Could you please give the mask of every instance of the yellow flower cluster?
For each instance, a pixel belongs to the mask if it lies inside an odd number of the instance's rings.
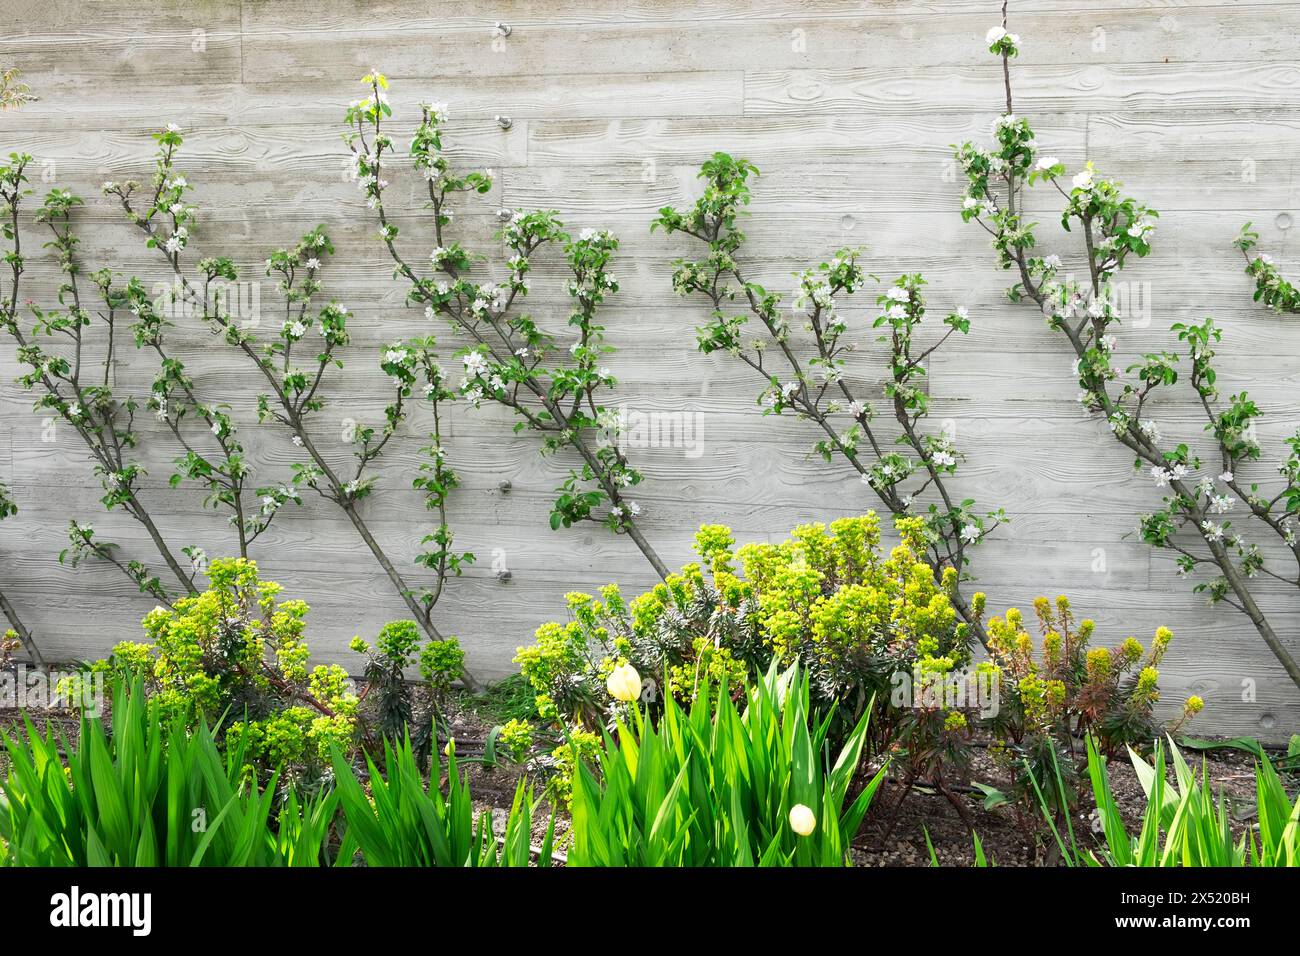
[[[885,560],[880,560],[880,528],[875,514],[801,526],[782,544],[749,544],[738,551],[745,575],[758,596],[761,623],[775,653],[786,662],[797,658],[834,667],[845,666],[866,648],[911,647],[922,658],[940,656],[965,643],[967,626],[959,621],[950,596],[957,574],[948,568],[941,584],[924,560],[924,522],[917,518],[900,519],[896,525],[902,539]],[[964,653],[951,663],[959,665],[969,660]],[[977,594],[974,602],[982,609],[983,595]]]
[[[347,748],[355,731],[358,702],[346,670],[336,665],[307,669],[310,652],[305,640],[307,604],[297,599],[276,603],[283,589],[277,583],[260,581],[256,563],[246,559],[215,559],[207,570],[211,585],[206,592],[177,600],[173,608],[157,607],[142,620],[149,643],[123,641],[97,668],[124,676],[140,675],[164,711],[214,723],[232,703],[242,708],[260,695],[273,704],[273,711],[261,720],[232,722],[228,733],[246,733],[249,756],[265,759],[270,766],[327,759],[331,742]]]
[[[1060,596],[1053,602],[1042,596],[1033,602],[1042,638],[1041,660],[1035,658],[1033,637],[1026,631],[1022,614],[1016,607],[988,621],[990,659],[1001,675],[1003,692],[1025,720],[1023,731],[1046,733],[1062,727],[1134,734],[1138,741],[1147,730],[1145,722],[1159,697],[1158,668],[1174,635],[1167,627],[1159,627],[1148,651],[1134,636],[1111,648],[1089,646],[1096,625],[1090,618],[1075,623],[1068,598]]]

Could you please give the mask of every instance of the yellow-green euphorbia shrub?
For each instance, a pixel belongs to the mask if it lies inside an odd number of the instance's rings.
[[[541,717],[571,729],[591,732],[629,713],[629,702],[615,699],[606,686],[616,668],[630,664],[642,679],[641,701],[658,708],[665,693],[683,702],[721,685],[740,695],[744,678],[758,679],[774,661],[786,666],[800,661],[810,677],[814,705],[821,713],[834,713],[834,731],[841,736],[856,724],[873,695],[882,701],[876,735],[899,743],[927,772],[956,753],[970,726],[965,708],[941,688],[971,662],[972,631],[958,616],[950,599],[957,572],[948,570],[939,582],[923,559],[925,523],[917,517],[896,521],[901,543],[884,553],[876,514],[800,526],[784,542],[747,544],[738,549],[728,527],[704,525],[695,538],[699,560],[628,603],[615,584],[594,595],[568,594],[571,621],[543,624],[533,645],[520,649],[515,660],[536,691]],[[900,697],[898,674],[921,681]],[[572,767],[573,738],[556,762]],[[919,692],[928,686],[942,689],[928,698]],[[972,603],[982,612],[983,594],[976,594]]]
[[[279,584],[260,580],[256,563],[247,559],[216,559],[208,567],[209,589],[198,595],[178,599],[172,607],[156,607],[142,621],[149,642],[122,642],[115,646],[110,657],[95,666],[123,676],[140,673],[162,712],[214,725],[224,717],[246,740],[249,755],[269,767],[328,767],[331,743],[349,748],[355,731],[358,702],[346,670],[336,664],[308,669],[309,649],[305,641],[307,604],[299,600],[279,600],[283,590]]]

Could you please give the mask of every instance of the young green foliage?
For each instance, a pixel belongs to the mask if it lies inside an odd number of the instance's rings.
[[[1254,300],[1279,313],[1300,313],[1300,291],[1283,276],[1272,256],[1266,253],[1257,253],[1252,257],[1251,252],[1259,242],[1259,233],[1251,229],[1251,223],[1247,222],[1241,229],[1234,243],[1241,250],[1246,262],[1245,272],[1251,276],[1255,284]]]
[[[343,352],[350,341],[348,308],[333,300],[313,312],[313,298],[323,288],[318,276],[334,247],[321,225],[307,232],[294,247],[274,250],[266,261],[266,275],[275,277],[286,308],[275,338],[263,343],[226,307],[216,289],[239,278],[233,262],[228,257],[199,259],[194,277],[187,276],[180,265],[198,212],[184,197],[193,184],[175,166],[177,153],[183,143],[182,131],[173,125],[154,136],[159,145],[154,175],[143,206],[137,210],[138,182],[104,183],[104,193],[117,198],[127,217],[145,235],[145,244],[164,255],[176,279],[175,301],[188,305],[214,333],[256,365],[271,391],[258,397],[259,420],[274,420],[290,431],[293,445],[304,450],[311,461],[294,463],[292,482],[258,489],[262,507],[247,519],[258,534],[283,506],[301,503],[302,489],[309,488],[342,509],[424,632],[435,640],[443,639],[432,617],[448,576],[458,576],[474,555],[452,551],[452,534],[446,517],[446,498],[458,481],[443,459],[440,408],[451,398],[430,337],[392,343],[382,350],[379,363],[392,387],[382,426],[355,425],[349,432],[356,465],[349,477],[319,450],[307,423],[310,417],[324,408],[322,386],[329,368],[343,368]],[[435,544],[418,555],[415,561],[438,575],[433,588],[414,588],[399,572],[361,514],[358,504],[373,494],[376,479],[368,472],[406,420],[417,388],[433,408],[434,428],[426,453],[430,460],[412,484],[426,492],[428,506],[439,513],[439,524],[422,544]],[[316,354],[302,355],[313,332],[321,338]],[[212,425],[219,438],[227,423]]]
[[[168,569],[186,593],[194,593],[195,570],[186,570],[158,529],[139,493],[144,470],[131,456],[139,438],[134,420],[138,405],[134,397],[118,398],[111,387],[115,331],[116,298],[106,293],[112,282],[104,270],[93,274],[92,282],[105,298],[106,311],[97,313],[105,332],[102,342],[92,343],[86,332],[93,324],[92,311],[83,303],[79,278],[84,272],[77,256],[78,238],[71,228],[71,213],[83,200],[64,189],[51,190],[33,220],[49,228],[52,238],[47,244],[56,257],[62,278],[57,295],[59,308],[45,309],[28,299],[24,304],[35,320],[30,332],[19,320],[21,278],[26,270],[19,219],[22,200],[32,191],[25,188],[31,155],[12,153],[0,169],[0,200],[4,217],[0,230],[9,245],[3,260],[9,267],[8,289],[0,291],[0,329],[16,342],[19,361],[30,369],[17,380],[25,389],[38,393],[34,408],[50,413],[73,430],[87,448],[104,492],[101,500],[107,510],[121,509],[143,526]],[[69,529],[70,546],[59,557],[75,566],[87,557],[105,560],[124,572],[143,592],[166,602],[171,594],[142,561],[118,559],[114,544],[95,539],[91,527],[72,519]],[[48,350],[42,341],[51,336],[67,341],[66,349]],[[99,344],[97,360],[91,345]]]
[[[319,665],[308,671],[309,649],[305,641],[307,605],[299,600],[279,600],[283,589],[277,583],[260,581],[256,564],[246,559],[217,559],[206,569],[211,587],[200,595],[179,599],[173,608],[156,608],[143,621],[150,643],[124,642],[116,645],[110,658],[98,666],[122,677],[141,672],[161,714],[212,724],[226,716],[233,721],[225,735],[240,739],[250,761],[266,771],[282,768],[294,776],[314,781],[328,765],[330,746],[352,747],[358,701],[345,670],[337,665]]]
[[[436,733],[443,723],[442,713],[451,684],[463,676],[465,655],[455,638],[421,643],[421,632],[415,621],[394,621],[382,626],[373,646],[358,636],[349,644],[352,650],[367,657],[364,674],[367,684],[363,697],[368,703],[363,719],[369,723],[368,714],[375,714],[370,737],[396,741],[409,734],[419,754],[426,757],[436,743]],[[417,663],[428,694],[427,710],[417,721],[414,694],[405,672]]]
[[[369,94],[347,108],[345,140],[355,156],[358,184],[380,223],[379,237],[396,265],[395,276],[409,283],[408,303],[424,306],[428,319],[440,316],[471,342],[461,353],[465,371],[459,392],[476,407],[495,401],[520,417],[514,431],[532,430],[541,434],[545,455],[568,449],[582,459],[558,489],[549,520],[552,530],[588,521],[602,524],[614,533],[627,534],[661,578],[668,569],[636,524],[642,507],[627,495],[643,478],[610,435],[619,415],[601,402],[604,392],[618,384],[611,371],[600,362],[613,348],[606,344],[597,311],[619,287],[609,268],[619,240],[606,230],[587,229],[574,239],[552,211],[506,213],[501,236],[510,255],[505,282],[477,282],[468,277],[475,257],[443,233],[452,220],[449,199],[462,192],[488,193],[492,183],[491,171],[454,174],[444,153],[442,138],[446,105],[425,105],[409,151],[415,166],[426,182],[435,244],[429,256],[431,275],[421,275],[397,249],[398,230],[385,208],[385,156],[397,150],[384,125],[391,116],[385,76],[374,71],[363,78]],[[516,309],[528,295],[532,258],[547,246],[562,248],[571,279],[566,286],[572,305],[567,322],[575,337],[566,350],[529,315]]]
[[[702,294],[712,306],[710,323],[698,330],[698,348],[704,353],[726,352],[750,367],[765,384],[757,399],[765,415],[793,414],[814,424],[824,435],[813,451],[828,462],[841,455],[889,510],[898,517],[919,516],[925,519],[926,548],[937,577],[949,566],[964,574],[971,550],[1007,518],[1002,510],[977,514],[974,501],[961,499],[950,487],[961,456],[948,433],[927,434],[922,426],[930,408],[925,385],[928,358],[956,332],[967,333],[971,324],[966,309],[958,307],[942,321],[948,330],[928,348],[916,343],[916,333],[926,313],[921,274],[902,275],[875,300],[881,311],[873,326],[889,349],[885,390],[890,417],[901,432],[891,444],[885,436],[874,411],[850,378],[847,356],[858,348],[840,305],[865,285],[868,277],[860,264],[861,249],[840,249],[831,260],[797,275],[793,315],[804,320],[802,342],[781,305],[782,296],[749,279],[740,258],[745,236],[737,224],[750,202],[749,178],[759,176],[756,166],[719,152],[701,166],[704,194],[686,211],[664,206],[651,228],[688,236],[707,247],[704,259],[676,259],[672,286],[679,295]],[[983,643],[982,625],[958,588],[952,595],[959,612]]]
[[[968,759],[973,710],[959,692],[971,675],[973,631],[955,612],[950,596],[957,572],[949,567],[938,582],[923,558],[923,522],[917,517],[897,521],[903,543],[882,556],[878,518],[873,514],[796,528],[786,542],[746,545],[736,551],[729,529],[715,524],[702,527],[695,543],[704,565],[691,563],[649,592],[627,603],[613,584],[602,590],[601,601],[583,593],[568,595],[572,621],[539,627],[535,644],[519,650],[515,660],[536,690],[539,715],[565,729],[565,745],[552,755],[562,790],[577,748],[593,743],[591,732],[628,717],[630,699],[614,684],[619,667],[630,664],[639,679],[635,697],[658,708],[674,698],[685,703],[718,691],[710,679],[725,678],[731,691],[738,692],[738,676],[758,680],[774,662],[801,665],[809,678],[815,712],[827,722],[831,739],[842,740],[854,728],[873,698],[880,702],[872,731],[878,742],[898,742],[905,772],[938,784],[956,771],[960,776]],[[982,613],[985,597],[977,592],[971,602]]]
[[[1268,760],[1255,764],[1256,793],[1254,811],[1247,816],[1258,822],[1239,838],[1233,836],[1231,810],[1226,794],[1214,798],[1204,767],[1198,772],[1189,767],[1171,738],[1168,742],[1175,782],[1169,783],[1165,746],[1157,739],[1153,761],[1148,763],[1130,748],[1128,754],[1147,800],[1138,833],[1131,833],[1112,793],[1106,761],[1090,736],[1087,741],[1087,763],[1103,839],[1100,847],[1080,846],[1072,826],[1064,836],[1054,824],[1050,807],[1045,801],[1041,807],[1067,866],[1162,867],[1294,867],[1300,865],[1300,797],[1293,802]]]
[[[1157,488],[1168,489],[1161,508],[1139,520],[1142,537],[1150,545],[1175,552],[1181,573],[1208,570],[1214,577],[1196,584],[1193,590],[1243,611],[1292,681],[1300,688],[1300,666],[1251,590],[1261,573],[1300,588],[1300,432],[1285,441],[1289,451],[1279,468],[1280,486],[1266,489],[1242,475],[1264,453],[1253,432],[1261,411],[1244,391],[1221,401],[1213,359],[1222,333],[1212,318],[1171,326],[1189,364],[1186,374],[1214,445],[1213,459],[1205,461],[1185,442],[1166,441],[1151,412],[1157,398],[1178,381],[1182,355],[1168,351],[1145,354],[1121,372],[1116,331],[1123,317],[1117,290],[1125,264],[1149,254],[1158,212],[1124,193],[1120,183],[1100,177],[1090,161],[1064,188],[1065,165],[1057,157],[1041,155],[1030,122],[1013,114],[1010,60],[1018,54],[1019,38],[1007,32],[1004,24],[990,32],[990,49],[1001,58],[1005,83],[1005,112],[994,122],[995,145],[988,150],[967,142],[954,149],[968,183],[961,210],[962,220],[977,222],[990,236],[1000,267],[1014,271],[1019,280],[1006,292],[1011,301],[1031,301],[1072,348],[1081,406],[1104,419],[1115,439],[1133,454],[1135,469],[1147,468]],[[1036,255],[1035,224],[1024,219],[1025,190],[1037,183],[1049,184],[1062,199],[1061,226],[1080,238],[1088,275],[1082,282],[1070,277],[1058,255]],[[1256,532],[1281,544],[1296,564],[1290,573],[1268,568],[1258,542],[1247,536]],[[1237,242],[1247,255],[1255,237],[1246,230]],[[1239,525],[1231,516],[1245,512]]]

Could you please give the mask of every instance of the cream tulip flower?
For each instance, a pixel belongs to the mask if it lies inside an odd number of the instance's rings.
[[[638,699],[641,693],[642,681],[638,671],[629,663],[624,663],[615,667],[607,679],[606,686],[611,696],[620,701],[629,703]]]
[[[796,804],[791,809],[789,815],[789,822],[792,830],[799,835],[806,837],[813,833],[817,825],[817,819],[812,809],[802,804]]]

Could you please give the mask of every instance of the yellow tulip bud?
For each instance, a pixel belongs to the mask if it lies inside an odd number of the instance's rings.
[[[638,672],[630,663],[624,663],[615,667],[607,679],[606,686],[611,696],[622,702],[632,702],[638,699],[641,693],[642,681]]]
[[[811,835],[816,828],[817,822],[816,817],[812,809],[802,804],[796,804],[791,809],[789,815],[789,822],[792,830],[797,834],[805,837]]]

